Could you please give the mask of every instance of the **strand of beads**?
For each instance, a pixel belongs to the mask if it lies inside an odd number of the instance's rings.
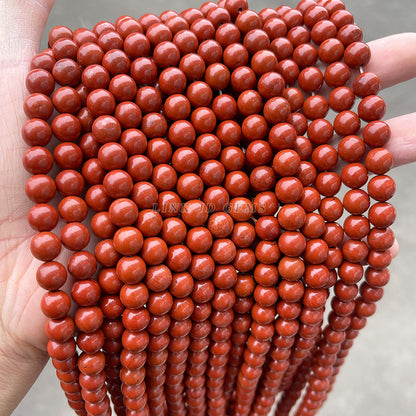
[[[191,316],[192,326],[190,334],[190,341],[188,363],[184,380],[186,396],[186,402],[189,413],[196,415],[203,415],[206,411],[206,372],[209,355],[209,335],[212,327],[209,319],[212,311],[210,303],[214,295],[215,291],[211,278],[215,270],[215,264],[211,256],[207,254],[197,254],[193,256],[189,271],[190,275],[194,280],[191,298],[194,303],[194,310]]]
[[[274,258],[278,255],[277,245],[267,244],[265,239],[261,247],[263,251],[262,256],[257,253],[257,257],[263,261],[256,267],[254,277],[257,283],[256,287],[253,294],[255,302],[254,306],[257,310],[270,308],[275,309],[278,297],[278,292],[275,286],[278,278],[277,273],[277,268],[272,264],[276,262]],[[251,334],[247,342],[249,346],[250,341],[250,337],[255,337],[258,342],[263,342],[265,351],[267,343],[271,342],[275,329],[272,321],[268,322],[263,319],[257,320],[257,315],[252,315],[253,319],[251,327]],[[247,349],[244,354],[244,361],[242,368],[246,365],[258,370],[265,365],[267,355],[267,351],[263,354],[257,354],[253,351]],[[247,405],[251,407],[255,399],[255,394],[259,380],[262,375],[266,376],[263,369],[263,373],[259,372],[258,376],[251,380],[255,380],[252,397],[249,396]],[[239,392],[237,387],[237,398]]]
[[[123,333],[123,327],[121,319],[108,320],[104,320],[102,331],[105,338],[103,349],[105,354],[106,364],[105,368],[107,388],[113,404],[116,415],[124,415],[126,411],[123,400],[123,397],[121,389],[122,385],[120,378],[121,364],[121,359],[120,354],[122,347],[121,337]]]
[[[299,368],[292,380],[291,384],[284,392],[281,398],[278,403],[275,414],[280,414],[284,416],[289,415],[292,409],[300,398],[303,391],[308,380],[312,363],[312,356],[309,356],[302,364]]]
[[[303,295],[302,302],[304,306],[300,316],[301,321],[297,338],[294,345],[289,368],[282,383],[281,389],[285,392],[278,405],[275,413],[287,411],[293,404],[293,400],[299,398],[304,387],[302,383],[303,377],[299,381],[295,381],[294,377],[301,371],[309,371],[312,364],[313,353],[320,338],[321,334],[321,328],[326,300],[327,300],[327,292],[323,289],[306,288]],[[309,362],[308,366],[303,363]]]
[[[352,82],[353,73],[368,62],[370,55],[359,28],[340,0],[302,0],[295,9],[285,6],[253,13],[245,0],[221,0],[177,13],[147,14],[138,19],[123,15],[115,23],[99,22],[93,30],[56,27],[49,35],[50,48],[33,58],[26,85],[30,94],[23,107],[30,120],[23,126],[22,137],[31,148],[24,154],[23,165],[32,176],[26,183],[26,194],[35,204],[28,216],[29,224],[38,232],[31,244],[32,254],[43,262],[36,279],[46,291],[41,307],[47,318],[48,350],[70,405],[80,415],[109,415],[111,398],[117,415],[179,414],[204,415],[267,415],[280,393],[276,414],[287,416],[304,393],[297,415],[315,414],[324,402],[356,336],[373,313],[387,283],[395,213],[388,201],[395,192],[394,181],[387,175],[393,156],[384,148],[391,131],[381,120],[386,107],[377,94],[381,84],[376,75],[362,71]],[[77,309],[74,319],[68,316],[72,300],[63,289],[67,279],[66,267],[55,261],[63,246],[69,253],[70,292]],[[332,291],[334,295],[325,329],[324,310]],[[94,255],[86,250],[90,237],[88,224],[96,237],[90,243]],[[341,201],[337,196],[342,186],[350,188]],[[329,110],[337,113],[333,122],[326,119]],[[324,84],[331,89],[328,99],[321,88]],[[53,233],[61,217],[63,229]],[[345,164],[340,175],[337,165],[340,160]],[[344,209],[350,214],[339,224]],[[58,210],[50,202],[57,196]],[[335,147],[334,132],[341,138]]]
[[[167,413],[182,414],[186,412],[185,408],[184,393],[184,379],[187,366],[188,353],[188,349],[190,342],[189,334],[192,328],[192,323],[190,318],[194,309],[194,305],[191,298],[189,296],[174,299],[174,303],[171,312],[172,323],[169,330],[171,337],[169,348],[169,352],[167,364],[167,380],[166,384],[167,398],[167,404],[172,403]],[[171,373],[172,377],[168,378]]]
[[[224,395],[229,407],[228,411],[230,412],[234,402],[235,387],[240,368],[243,361],[243,355],[245,350],[245,346],[249,336],[249,332],[252,320],[250,315],[257,313],[261,315],[262,311],[257,311],[258,308],[252,305],[251,298],[255,285],[253,277],[247,274],[240,274],[238,279],[233,289],[237,297],[234,306],[234,319],[232,324],[232,328],[230,357],[228,363],[228,369],[224,385]],[[270,321],[274,318],[269,315]]]
[[[125,282],[120,291],[120,299],[126,308],[123,314],[122,321],[124,329],[121,338],[123,348],[120,354],[121,369],[120,370],[121,390],[123,397],[123,404],[126,409],[126,414],[135,414],[146,413],[147,400],[145,396],[146,392],[146,386],[144,380],[144,368],[147,356],[146,351],[149,341],[149,335],[146,329],[150,322],[150,315],[148,310],[143,306],[149,301],[149,292],[146,286],[140,282],[143,274],[138,267],[134,267],[135,273],[126,273],[119,273]]]

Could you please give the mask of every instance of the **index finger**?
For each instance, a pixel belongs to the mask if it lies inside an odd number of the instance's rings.
[[[390,36],[373,41],[368,42],[371,52],[371,59],[364,69],[366,71],[372,72],[378,75],[381,81],[381,88],[387,88],[394,85],[411,79],[416,77],[416,33],[404,33]]]

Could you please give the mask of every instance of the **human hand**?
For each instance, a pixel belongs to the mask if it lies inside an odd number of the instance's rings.
[[[53,0],[5,0],[0,3],[0,36],[2,40],[0,47],[0,72],[2,81],[0,87],[0,187],[2,195],[2,201],[0,205],[0,389],[0,415],[9,415],[30,387],[47,361],[46,344],[47,340],[44,334],[45,319],[42,314],[39,305],[43,293],[36,281],[36,270],[39,264],[30,253],[29,245],[33,232],[27,224],[27,213],[32,204],[24,194],[24,189],[27,175],[21,167],[21,162],[26,146],[21,138],[21,127],[27,119],[23,110],[23,101],[27,93],[24,86],[31,58],[38,52],[41,37],[49,13],[53,4]]]
[[[377,73],[381,81],[381,88],[384,89],[406,81],[416,77],[416,33],[403,33],[368,42],[371,50],[371,59],[364,69],[366,71]],[[385,147],[393,153],[394,167],[396,167],[416,161],[416,112],[399,116],[386,121],[391,130],[391,138]],[[399,249],[397,240],[391,250],[393,256],[397,256]]]

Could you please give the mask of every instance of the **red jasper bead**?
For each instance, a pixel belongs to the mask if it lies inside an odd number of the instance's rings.
[[[33,228],[40,232],[45,231],[50,231],[58,224],[59,216],[57,210],[52,206],[48,204],[37,204],[31,208],[28,214],[28,221],[32,228]]]
[[[45,294],[42,298],[41,303],[41,308],[44,315],[51,319],[60,319],[65,317],[68,313],[71,305],[71,301],[69,296],[65,292],[59,291],[54,292],[49,292]]]
[[[41,232],[32,238],[30,246],[31,251],[33,256],[43,261],[51,261],[57,257],[61,250],[61,242],[57,236],[51,232],[45,231],[46,232]]]
[[[90,30],[58,27],[49,32],[49,48],[34,57],[25,83],[29,94],[23,107],[30,120],[22,127],[22,137],[31,148],[24,154],[23,166],[32,176],[25,185],[26,195],[37,204],[29,211],[28,224],[39,233],[31,240],[31,253],[44,262],[37,270],[36,281],[46,291],[40,306],[47,317],[48,349],[71,407],[80,415],[110,415],[110,396],[117,414],[142,415],[161,413],[189,414],[268,414],[280,389],[287,391],[277,410],[288,415],[306,376],[301,362],[313,360],[308,390],[298,409],[299,416],[317,413],[351,345],[383,294],[382,287],[388,282],[394,233],[389,228],[397,215],[390,201],[396,186],[387,173],[393,165],[393,156],[385,147],[392,132],[382,120],[386,103],[379,97],[380,79],[373,73],[353,71],[369,62],[370,48],[362,42],[363,33],[340,0],[302,0],[295,9],[286,6],[250,11],[246,0],[220,0],[178,13],[171,11],[139,17],[121,16],[114,24],[103,21]],[[72,300],[63,290],[68,272],[73,276],[71,295],[76,306],[73,321],[68,315]],[[326,328],[322,328],[325,308],[331,286],[335,288]],[[54,261],[63,246],[73,251],[64,265]],[[59,238],[52,232],[61,217],[64,221]],[[348,187],[341,200],[338,194],[343,184]],[[83,250],[94,242],[94,254]],[[89,208],[95,211],[86,227]],[[338,113],[328,120],[329,109]],[[52,132],[60,143],[51,143]],[[55,197],[58,210],[49,204]],[[341,139],[333,144],[334,132]],[[90,243],[90,228],[96,236]]]

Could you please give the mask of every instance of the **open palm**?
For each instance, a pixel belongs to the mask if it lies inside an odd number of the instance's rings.
[[[23,99],[26,94],[24,83],[31,57],[38,51],[40,40],[48,14],[53,4],[53,0],[3,0],[0,4],[0,33],[2,41],[0,45],[0,71],[1,75],[0,94],[0,190],[1,194],[0,211],[0,352],[12,361],[35,361],[34,371],[39,371],[46,361],[46,339],[43,328],[45,320],[39,308],[40,299],[43,294],[36,281],[36,272],[39,262],[33,259],[29,249],[30,239],[34,233],[27,225],[27,212],[32,204],[24,194],[24,187],[28,176],[21,167],[22,156],[27,147],[20,136],[20,128],[27,119],[22,108]]]

